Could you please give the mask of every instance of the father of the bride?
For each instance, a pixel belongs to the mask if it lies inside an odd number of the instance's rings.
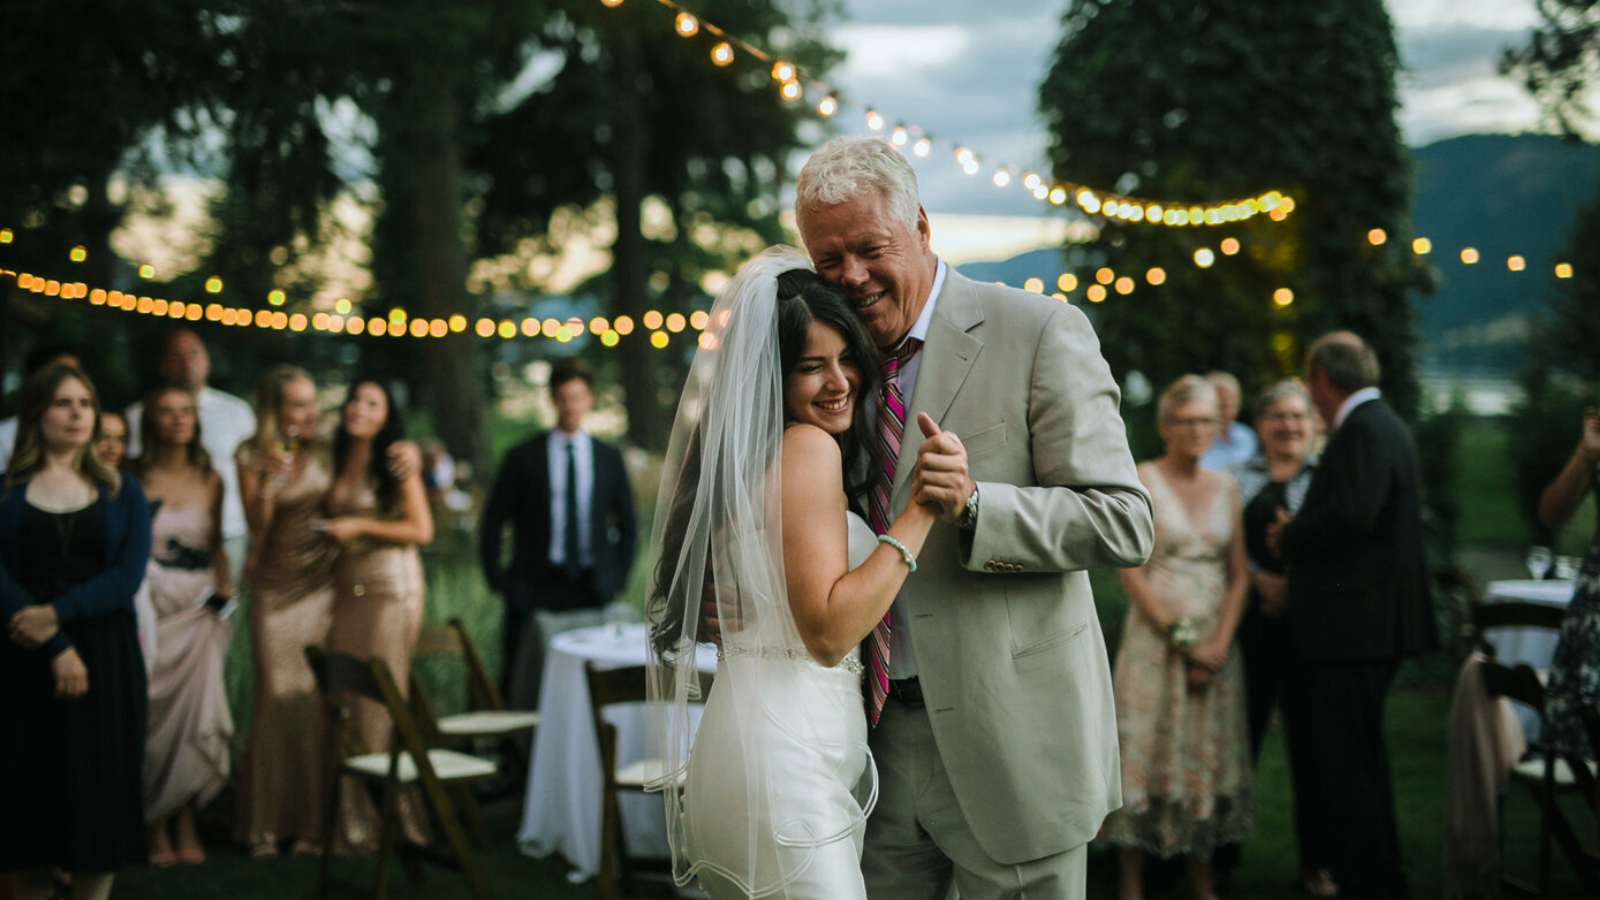
[[[1083,897],[1087,843],[1121,800],[1117,738],[1107,656],[1085,569],[1139,566],[1154,542],[1150,502],[1137,477],[1119,414],[1119,392],[1085,316],[1075,308],[1027,292],[968,280],[935,256],[911,165],[886,141],[840,137],[809,158],[797,181],[796,224],[818,272],[847,292],[884,355],[886,384],[876,415],[887,458],[867,516],[880,531],[908,501],[917,482],[941,500],[941,518],[884,624],[865,647],[872,748],[880,774],[880,801],[868,823],[863,868],[872,900],[947,897],[953,884],[963,899]],[[951,437],[922,443],[902,430],[924,411]]]

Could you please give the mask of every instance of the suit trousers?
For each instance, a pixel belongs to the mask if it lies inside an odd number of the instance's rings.
[[[593,573],[586,571],[576,579],[569,579],[561,568],[551,566],[538,584],[514,583],[506,592],[502,633],[502,661],[501,694],[509,709],[537,709],[545,647],[559,631],[602,623],[604,602],[595,586]],[[552,631],[540,628],[540,614],[548,611],[589,613],[593,621],[586,617],[578,624]]]
[[[1405,900],[1410,896],[1400,850],[1384,724],[1385,701],[1399,662],[1392,660],[1306,663],[1305,668],[1318,807],[1325,812],[1329,866],[1343,896],[1365,900]]]
[[[1081,900],[1085,895],[1087,845],[1016,865],[999,864],[983,852],[961,810],[936,745],[925,707],[890,697],[870,739],[879,779],[879,802],[868,819],[862,868],[870,900],[946,900],[958,894],[961,900],[997,900],[1026,897],[1030,900]]]

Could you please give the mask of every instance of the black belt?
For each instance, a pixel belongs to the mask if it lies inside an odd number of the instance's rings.
[[[889,680],[887,696],[905,705],[915,707],[921,707],[924,703],[923,693],[918,678],[913,677],[903,679]]]

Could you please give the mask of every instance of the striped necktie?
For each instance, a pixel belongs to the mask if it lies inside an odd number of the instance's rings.
[[[890,521],[889,507],[906,420],[906,403],[899,381],[899,374],[906,361],[920,349],[922,340],[908,337],[883,361],[882,405],[878,411],[877,426],[883,458],[883,467],[869,495],[869,514],[874,531],[880,535],[886,533]],[[889,683],[890,636],[891,630],[890,613],[886,612],[865,643],[870,680],[868,696],[868,710],[870,721],[875,725],[878,721],[886,699]]]

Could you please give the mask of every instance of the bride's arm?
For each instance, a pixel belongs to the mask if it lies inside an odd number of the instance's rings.
[[[790,607],[800,634],[811,656],[824,666],[832,666],[859,644],[883,617],[910,570],[899,550],[881,543],[862,566],[849,570],[845,496],[840,449],[831,436],[813,425],[791,426],[784,434],[781,476],[784,567]],[[913,502],[889,527],[889,533],[916,556],[935,520],[935,512]]]

